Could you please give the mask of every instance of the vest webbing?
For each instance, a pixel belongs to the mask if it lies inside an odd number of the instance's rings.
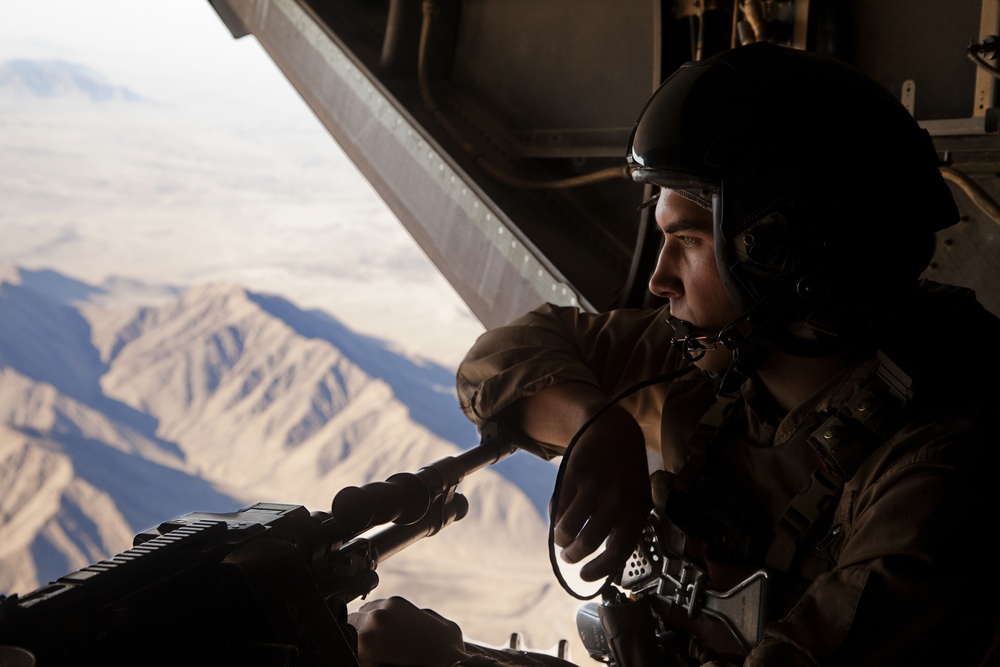
[[[845,484],[857,471],[866,458],[895,434],[903,424],[904,411],[910,379],[880,352],[880,365],[877,376],[859,391],[841,408],[821,422],[818,428],[798,434],[794,438],[805,438],[817,455],[818,463],[807,486],[791,499],[774,526],[774,538],[765,559],[766,566],[780,572],[789,572],[801,543]]]

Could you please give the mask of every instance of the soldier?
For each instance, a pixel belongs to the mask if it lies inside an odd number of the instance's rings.
[[[662,665],[986,665],[998,624],[997,585],[988,531],[999,511],[996,425],[990,415],[1000,375],[1000,323],[966,289],[920,280],[934,253],[936,233],[957,222],[958,212],[929,136],[892,95],[850,67],[819,55],[768,44],[753,44],[684,66],[665,81],[641,112],[626,154],[634,179],[657,186],[655,217],[664,238],[649,290],[667,305],[594,314],[548,304],[479,338],[458,371],[458,388],[464,411],[479,425],[496,419],[522,431],[540,456],[565,456],[553,506],[554,540],[567,562],[588,560],[580,575],[594,581],[620,573],[654,510],[681,558],[704,575],[699,585],[721,592],[765,569],[773,600],[784,600],[747,651],[734,651],[706,629],[669,614],[660,618],[684,654],[669,653],[661,640],[652,651]],[[533,657],[466,646],[453,623],[396,599],[372,603],[354,616],[363,665],[532,664]]]

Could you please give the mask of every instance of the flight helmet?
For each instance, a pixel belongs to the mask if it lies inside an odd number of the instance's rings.
[[[774,347],[799,356],[823,355],[863,339],[892,306],[912,289],[933,255],[935,233],[959,220],[956,204],[939,170],[939,159],[930,137],[900,102],[879,84],[845,63],[814,53],[767,43],[740,46],[708,59],[685,64],[661,84],[641,112],[629,142],[627,158],[633,180],[678,190],[713,211],[715,253],[724,288],[742,316],[709,338],[749,357]]]

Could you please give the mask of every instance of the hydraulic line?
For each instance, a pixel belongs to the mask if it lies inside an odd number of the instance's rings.
[[[1000,205],[980,186],[970,177],[964,173],[952,167],[942,165],[939,170],[945,179],[957,185],[979,209],[983,213],[993,221],[1000,224]]]
[[[986,37],[980,42],[974,43],[969,46],[967,50],[967,57],[979,67],[987,71],[996,78],[1000,78],[1000,68],[991,62],[997,57],[999,41],[997,35],[991,35]]]

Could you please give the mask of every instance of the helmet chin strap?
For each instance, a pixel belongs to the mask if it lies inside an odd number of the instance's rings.
[[[751,322],[749,317],[754,308],[734,320],[715,333],[707,333],[696,328],[690,323],[671,316],[666,321],[675,330],[670,342],[680,348],[682,355],[693,363],[702,359],[708,351],[724,348],[733,351],[733,365],[746,377],[753,377],[757,369],[776,347],[794,356],[813,357],[835,352],[843,342],[832,336],[829,340],[800,338],[789,332],[782,336],[780,331],[772,331],[769,327]]]
[[[749,335],[756,329],[745,314],[730,323],[714,334],[709,334],[699,331],[690,323],[673,316],[668,317],[667,322],[675,330],[670,342],[679,347],[684,357],[693,363],[699,361],[709,351],[721,348],[733,350],[735,364],[740,367],[744,374],[750,372],[762,362],[770,348]]]
[[[693,363],[700,360],[706,352],[724,346],[720,339],[720,333],[709,335],[698,333],[690,323],[669,315],[666,322],[674,329],[674,334],[671,339],[671,343],[679,347],[684,357]]]
[[[728,347],[723,341],[725,329],[713,335],[701,334],[696,332],[690,323],[671,316],[667,318],[668,324],[675,329],[671,343],[679,347],[684,357],[693,363],[701,359],[708,351],[724,347]],[[741,363],[739,357],[740,347],[734,349],[733,360],[724,371],[704,371],[718,382],[718,392],[720,396],[726,395],[731,397],[743,380],[751,376],[752,367]]]
[[[817,340],[809,340],[784,330],[791,322],[784,320],[788,315],[790,307],[788,303],[788,284],[779,284],[753,303],[740,315],[714,333],[707,333],[688,322],[669,315],[667,321],[675,331],[671,342],[681,348],[683,356],[692,362],[700,360],[709,351],[723,347],[732,351],[735,364],[743,373],[750,376],[776,346],[796,356],[816,356],[827,351]],[[795,291],[792,296],[799,296]]]

